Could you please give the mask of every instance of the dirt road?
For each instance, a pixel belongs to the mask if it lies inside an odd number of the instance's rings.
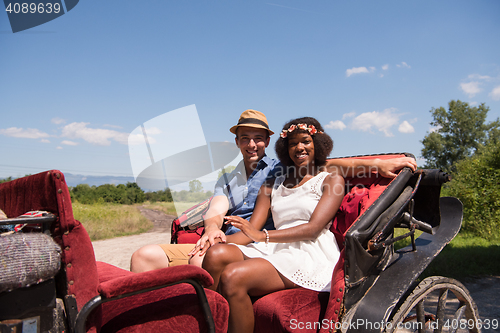
[[[149,232],[137,235],[121,237],[93,242],[96,260],[106,262],[121,268],[128,270],[130,265],[130,259],[133,252],[143,246],[149,244],[170,243],[170,228],[173,217],[158,211],[142,208],[140,212],[154,223],[154,228]],[[470,292],[478,307],[480,316],[483,321],[487,320],[491,323],[497,322],[499,329],[491,329],[487,330],[483,328],[482,332],[491,332],[500,333],[500,277],[486,277],[473,280],[463,283]]]
[[[141,207],[141,213],[146,217],[153,222],[154,226],[150,231],[139,235],[125,236],[112,239],[95,241],[93,243],[96,260],[105,262],[127,270],[130,268],[130,259],[132,255],[136,250],[145,245],[151,244],[170,243],[170,229],[172,221],[174,217],[155,210],[148,209]]]

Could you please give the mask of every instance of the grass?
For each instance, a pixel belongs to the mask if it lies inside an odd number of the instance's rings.
[[[462,279],[471,277],[492,276],[500,276],[500,241],[489,241],[475,236],[471,236],[464,233],[459,233],[456,238],[452,240],[435,259],[431,264],[424,272],[424,276],[439,275]]]
[[[126,205],[110,203],[99,203],[87,205],[76,202],[72,204],[75,218],[83,224],[89,235],[92,241],[107,239],[123,236],[139,234],[148,231],[153,227],[153,223],[143,216],[138,209],[139,205]],[[173,202],[158,202],[154,203],[146,202],[142,206],[149,209],[153,209],[161,211],[169,215],[177,216]],[[182,202],[177,204],[180,211],[179,214],[196,204],[192,202]]]
[[[441,252],[431,263],[422,274],[421,278],[434,275],[439,275],[453,278],[463,280],[470,278],[485,276],[500,276],[500,240],[494,241],[489,241],[485,239],[462,232],[460,232]],[[410,244],[409,238],[395,243],[395,248],[401,248]],[[396,229],[396,236],[403,234],[406,231],[402,229]],[[417,237],[421,232],[417,231]]]
[[[164,212],[166,214],[174,216],[177,216],[189,208],[193,207],[194,205],[198,203],[199,202],[178,202],[177,205],[179,211],[176,211],[175,207],[173,202],[157,202],[151,203],[146,201],[143,205],[145,208],[152,209]]]
[[[125,205],[108,203],[87,205],[74,202],[72,205],[75,219],[79,220],[83,224],[89,235],[92,241],[142,233],[148,231],[153,227],[153,223],[141,215],[137,205]]]

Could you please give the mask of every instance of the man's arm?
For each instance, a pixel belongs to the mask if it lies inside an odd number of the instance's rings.
[[[205,228],[205,233],[212,231],[221,230],[223,223],[223,218],[227,213],[229,208],[229,204],[228,200],[226,196],[215,196],[212,200],[205,216],[204,224]]]
[[[203,254],[211,246],[218,242],[226,242],[226,237],[224,233],[221,229],[223,225],[223,219],[229,208],[229,202],[226,196],[222,195],[214,196],[210,204],[209,208],[205,216],[204,224],[205,230],[203,236],[198,240],[195,247],[189,253],[189,255],[193,255],[199,251],[204,249]]]
[[[335,159],[327,160],[326,168],[328,172],[338,174],[344,177],[355,177],[377,172],[383,177],[392,178],[396,176],[395,172],[405,167],[408,167],[414,171],[416,170],[417,166],[415,159],[410,157],[395,157],[397,158],[385,159],[374,158],[372,159],[358,159],[354,158],[346,159]]]

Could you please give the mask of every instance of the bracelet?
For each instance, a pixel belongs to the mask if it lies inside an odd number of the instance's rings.
[[[269,234],[267,230],[266,229],[262,229],[265,233],[266,234],[266,238],[265,242],[266,246],[269,242]]]

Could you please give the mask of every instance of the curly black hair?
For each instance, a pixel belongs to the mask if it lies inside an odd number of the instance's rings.
[[[297,125],[299,124],[314,125],[314,126],[318,132],[311,136],[314,144],[315,158],[315,166],[322,166],[326,164],[326,161],[333,148],[333,141],[329,135],[325,133],[323,127],[315,118],[309,117],[301,117],[289,121],[283,126],[283,130],[288,129],[293,124]],[[294,164],[288,153],[288,138],[283,138],[280,136],[276,142],[275,149],[277,156],[283,165],[288,166],[293,166]],[[299,133],[310,133],[306,130],[302,130],[298,129],[294,129]]]

